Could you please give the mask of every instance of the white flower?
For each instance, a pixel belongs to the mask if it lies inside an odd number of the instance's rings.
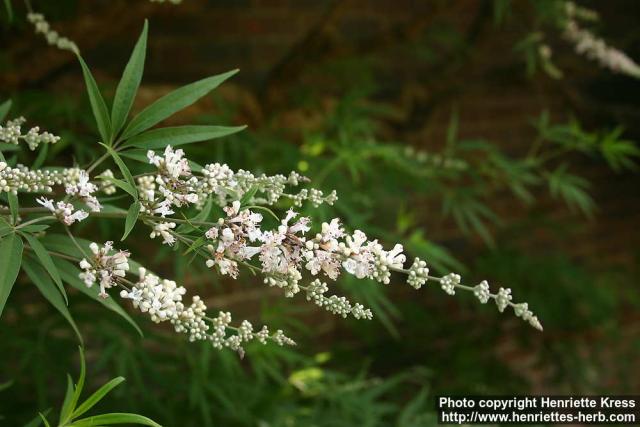
[[[13,120],[7,121],[5,125],[0,125],[0,142],[17,145],[20,140],[24,140],[27,144],[30,150],[33,151],[41,144],[56,144],[60,139],[59,137],[47,132],[40,132],[40,128],[36,126],[32,128],[24,135],[21,128],[26,121],[25,117],[20,117]]]
[[[171,246],[175,243],[176,239],[174,235],[169,231],[176,227],[176,223],[172,222],[159,222],[154,225],[153,230],[150,235],[151,238],[154,238],[158,236],[161,236],[163,240],[163,244],[167,244],[167,245]]]
[[[100,212],[102,207],[97,198],[93,194],[98,191],[98,187],[90,181],[89,175],[84,170],[80,170],[76,181],[69,183],[65,186],[66,193],[79,198],[85,202],[93,212]]]
[[[454,273],[450,273],[440,279],[441,287],[447,294],[451,295],[455,295],[455,287],[461,283],[461,279],[460,275]]]
[[[62,222],[66,225],[71,225],[76,222],[79,222],[87,218],[89,214],[83,210],[76,210],[72,204],[61,201],[57,202],[54,206],[54,201],[43,197],[35,200],[36,202],[48,209]]]
[[[95,243],[90,243],[90,249],[93,254],[91,261],[83,258],[78,265],[84,271],[79,274],[79,276],[89,288],[97,281],[99,281],[100,289],[99,295],[104,298],[108,297],[106,290],[116,285],[118,278],[124,278],[129,268],[128,259],[130,255],[125,251],[119,251],[112,255],[109,255],[113,248],[113,242],[107,241],[102,248]]]
[[[499,311],[503,312],[506,307],[508,306],[512,299],[511,293],[511,289],[507,288],[507,289],[501,287],[499,290],[497,295],[495,299],[496,299],[496,303]]]
[[[408,275],[407,283],[411,286],[416,289],[420,289],[427,281],[429,276],[429,270],[425,261],[420,260],[419,258],[415,258],[413,263],[409,270]]]
[[[629,75],[636,78],[640,77],[640,66],[623,52],[607,45],[604,40],[596,36],[588,30],[581,28],[575,18],[579,18],[589,20],[597,19],[597,15],[587,9],[578,7],[567,2],[566,13],[567,11],[567,19],[564,32],[564,37],[574,44],[576,52],[598,62],[602,66],[616,72]]]
[[[67,50],[72,52],[78,54],[79,50],[76,44],[72,41],[65,37],[60,36],[57,32],[51,29],[49,24],[43,15],[38,13],[29,13],[26,18],[34,25],[36,33],[40,33],[44,36],[48,43],[62,50]]]
[[[483,304],[487,303],[491,296],[488,283],[485,279],[482,282],[474,287],[474,294],[482,304]]]

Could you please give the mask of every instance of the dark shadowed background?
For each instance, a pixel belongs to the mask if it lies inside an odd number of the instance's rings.
[[[298,171],[310,177],[315,187],[338,190],[338,205],[306,212],[319,220],[340,215],[351,228],[359,228],[389,244],[400,240],[411,256],[424,256],[437,272],[461,271],[470,284],[485,280],[512,288],[517,300],[527,301],[546,328],[541,334],[517,318],[478,304],[471,295],[448,296],[435,285],[416,291],[397,281],[385,286],[342,279],[341,290],[375,309],[372,322],[343,321],[290,299],[246,276],[239,282],[224,280],[145,239],[145,230],[135,230],[130,246],[133,254],[159,271],[200,292],[212,308],[229,310],[239,317],[284,326],[299,344],[294,350],[255,347],[240,361],[235,354],[188,343],[140,318],[148,335],[142,340],[119,320],[76,295],[70,307],[85,338],[89,372],[98,384],[107,376],[124,375],[128,383],[107,406],[138,411],[165,425],[338,426],[432,425],[436,394],[639,394],[640,315],[638,311],[640,174],[632,166],[614,161],[608,142],[624,140],[633,148],[640,137],[640,80],[613,73],[575,52],[548,18],[559,2],[371,0],[185,0],[179,5],[134,1],[31,1],[34,9],[45,14],[55,29],[76,42],[102,89],[112,94],[145,18],[149,19],[149,41],[145,73],[135,110],[182,84],[239,67],[240,73],[213,94],[170,120],[175,124],[198,123],[250,126],[241,134],[188,148],[195,162],[228,162],[233,168],[272,173]],[[64,137],[49,156],[53,164],[87,163],[96,156],[96,135],[77,59],[72,54],[49,47],[24,20],[24,9],[16,5],[16,21],[4,24],[0,36],[0,97],[14,99],[13,113]],[[40,410],[57,405],[64,392],[64,373],[77,370],[74,335],[56,313],[24,288],[11,297],[22,303],[5,309],[0,331],[0,382],[14,380],[10,388],[1,392],[0,411],[8,425],[20,425]],[[617,0],[579,3],[597,10],[601,19],[593,28],[608,42],[640,61],[640,2]],[[545,71],[536,56],[540,39],[552,49],[552,61],[563,77]],[[109,234],[109,222],[82,230],[84,238]]]

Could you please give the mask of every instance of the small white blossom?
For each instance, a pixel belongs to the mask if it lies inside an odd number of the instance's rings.
[[[512,289],[506,288],[506,289],[501,287],[499,290],[497,295],[495,299],[496,299],[496,304],[500,312],[503,312],[505,308],[509,305],[512,299],[511,290]]]
[[[36,202],[48,209],[63,223],[68,226],[76,222],[79,222],[87,218],[89,214],[83,210],[76,210],[72,204],[61,201],[58,201],[55,205],[53,200],[43,197],[35,200]]]
[[[408,275],[407,283],[411,286],[416,289],[420,289],[427,281],[429,276],[429,270],[425,261],[415,258],[413,263],[409,270]]]
[[[90,181],[89,175],[83,170],[80,170],[76,181],[67,183],[65,186],[65,190],[68,195],[74,196],[84,201],[92,212],[100,212],[102,207],[97,198],[93,194],[98,191],[98,187]]]
[[[587,9],[579,7],[571,2],[566,2],[566,11],[567,17],[564,32],[564,37],[569,41],[574,44],[576,52],[596,61],[602,66],[610,69],[615,72],[638,78],[640,77],[640,66],[623,52],[607,45],[604,40],[596,36],[588,30],[580,27],[576,18],[587,20],[593,20],[597,19],[597,14]]]
[[[48,132],[40,131],[40,128],[36,126],[23,134],[21,127],[27,120],[23,117],[19,117],[13,120],[7,121],[5,125],[0,125],[0,142],[17,145],[21,139],[26,142],[30,150],[33,151],[41,144],[56,144],[61,138]]]
[[[166,244],[170,246],[174,244],[176,240],[175,236],[170,231],[176,227],[176,223],[172,222],[159,222],[154,225],[153,230],[150,235],[152,239],[159,236],[163,238],[163,244]]]
[[[68,38],[60,36],[58,32],[51,29],[50,25],[42,14],[36,13],[29,13],[26,18],[34,25],[36,33],[39,33],[43,35],[49,45],[53,45],[62,50],[68,50],[78,55],[79,50],[76,44]]]
[[[491,296],[488,283],[485,279],[482,282],[474,287],[474,294],[482,304],[483,304],[487,303]]]
[[[450,273],[440,279],[441,287],[447,294],[451,295],[455,295],[455,287],[461,283],[461,276],[454,273]]]
[[[118,278],[124,278],[129,268],[128,259],[130,255],[127,251],[119,251],[111,255],[109,254],[113,248],[113,242],[107,241],[102,248],[95,243],[90,243],[90,248],[93,255],[90,260],[82,259],[79,264],[80,268],[84,271],[78,275],[88,287],[92,287],[95,282],[99,281],[100,291],[99,295],[104,298],[108,297],[106,290],[116,285]]]

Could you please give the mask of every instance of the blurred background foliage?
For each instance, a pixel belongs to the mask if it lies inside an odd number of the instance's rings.
[[[181,6],[135,1],[32,1],[33,8],[45,14],[57,30],[77,42],[103,89],[111,93],[144,17],[150,17],[149,58],[137,109],[182,83],[237,67],[243,69],[238,78],[171,121],[178,123],[248,124],[250,129],[222,140],[188,147],[188,156],[199,163],[216,161],[256,172],[279,173],[296,170],[312,178],[314,187],[338,190],[339,203],[305,212],[318,221],[340,215],[350,225],[389,242],[403,241],[409,254],[424,256],[438,272],[463,271],[471,284],[484,279],[511,287],[541,318],[546,330],[541,334],[468,298],[449,298],[436,287],[419,291],[341,278],[342,290],[375,310],[374,322],[344,321],[280,298],[245,275],[241,282],[228,282],[164,248],[157,251],[138,228],[130,239],[133,256],[207,297],[207,305],[286,329],[300,343],[296,349],[253,346],[242,361],[234,354],[191,343],[136,316],[146,335],[141,339],[129,325],[82,296],[70,293],[70,308],[85,340],[89,387],[93,389],[117,374],[128,378],[100,408],[141,413],[169,426],[419,426],[435,424],[433,397],[439,394],[638,393],[640,338],[637,291],[639,258],[637,144],[640,133],[639,81],[612,73],[573,52],[556,27],[563,2],[555,1],[333,1],[185,0]],[[11,112],[61,136],[63,140],[41,155],[50,163],[86,165],[98,155],[95,129],[76,61],[70,54],[47,47],[24,20],[24,7],[14,0],[14,19],[3,16],[0,58],[0,95],[15,102]],[[76,338],[66,323],[31,287],[17,286],[3,317],[0,340],[0,416],[2,425],[20,425],[63,399],[65,372],[77,371]],[[635,1],[583,2],[602,16],[596,28],[611,44],[640,59],[639,6]],[[103,240],[115,231],[107,220],[78,227],[81,237]],[[39,153],[21,153],[19,160],[29,165]],[[540,44],[551,46],[552,56],[540,55]]]

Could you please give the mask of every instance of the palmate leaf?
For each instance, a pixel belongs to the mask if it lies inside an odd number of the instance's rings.
[[[546,175],[548,182],[550,192],[552,196],[561,198],[571,210],[579,210],[587,216],[591,216],[595,208],[593,200],[587,191],[589,187],[589,182],[581,177],[568,173],[566,165],[561,165],[553,172]]]
[[[142,32],[133,50],[116,90],[112,108],[111,116],[114,138],[122,128],[124,124],[135,99],[143,74],[147,44],[148,22],[146,19],[145,21]]]
[[[204,96],[223,82],[238,72],[238,70],[234,70],[229,72],[203,79],[182,87],[162,97],[146,108],[133,118],[122,134],[121,139],[124,140],[139,134],[148,129],[177,112],[189,106]]]
[[[23,243],[20,237],[16,233],[11,233],[3,237],[0,243],[0,316],[2,313],[3,309],[10,294],[17,277],[22,261]]]
[[[22,268],[30,279],[36,286],[40,292],[51,304],[55,308],[56,308],[69,323],[76,334],[80,343],[82,344],[83,340],[75,322],[72,317],[60,293],[56,288],[50,277],[38,263],[32,258],[29,257],[23,260]]]
[[[615,171],[619,171],[625,169],[633,170],[636,166],[636,162],[640,157],[640,149],[635,142],[628,140],[623,140],[619,138],[623,130],[622,128],[617,128],[604,136],[599,147],[602,154],[607,162]]]
[[[243,130],[246,126],[229,127],[225,126],[197,126],[184,126],[160,128],[151,130],[130,138],[124,145],[142,148],[151,149],[163,148],[169,145],[176,146],[198,142],[219,138],[233,134]]]
[[[78,55],[78,58],[81,64],[86,87],[92,109],[101,138],[106,144],[111,145],[112,139],[112,134],[111,121],[108,112],[107,106],[89,69],[82,57]]]

